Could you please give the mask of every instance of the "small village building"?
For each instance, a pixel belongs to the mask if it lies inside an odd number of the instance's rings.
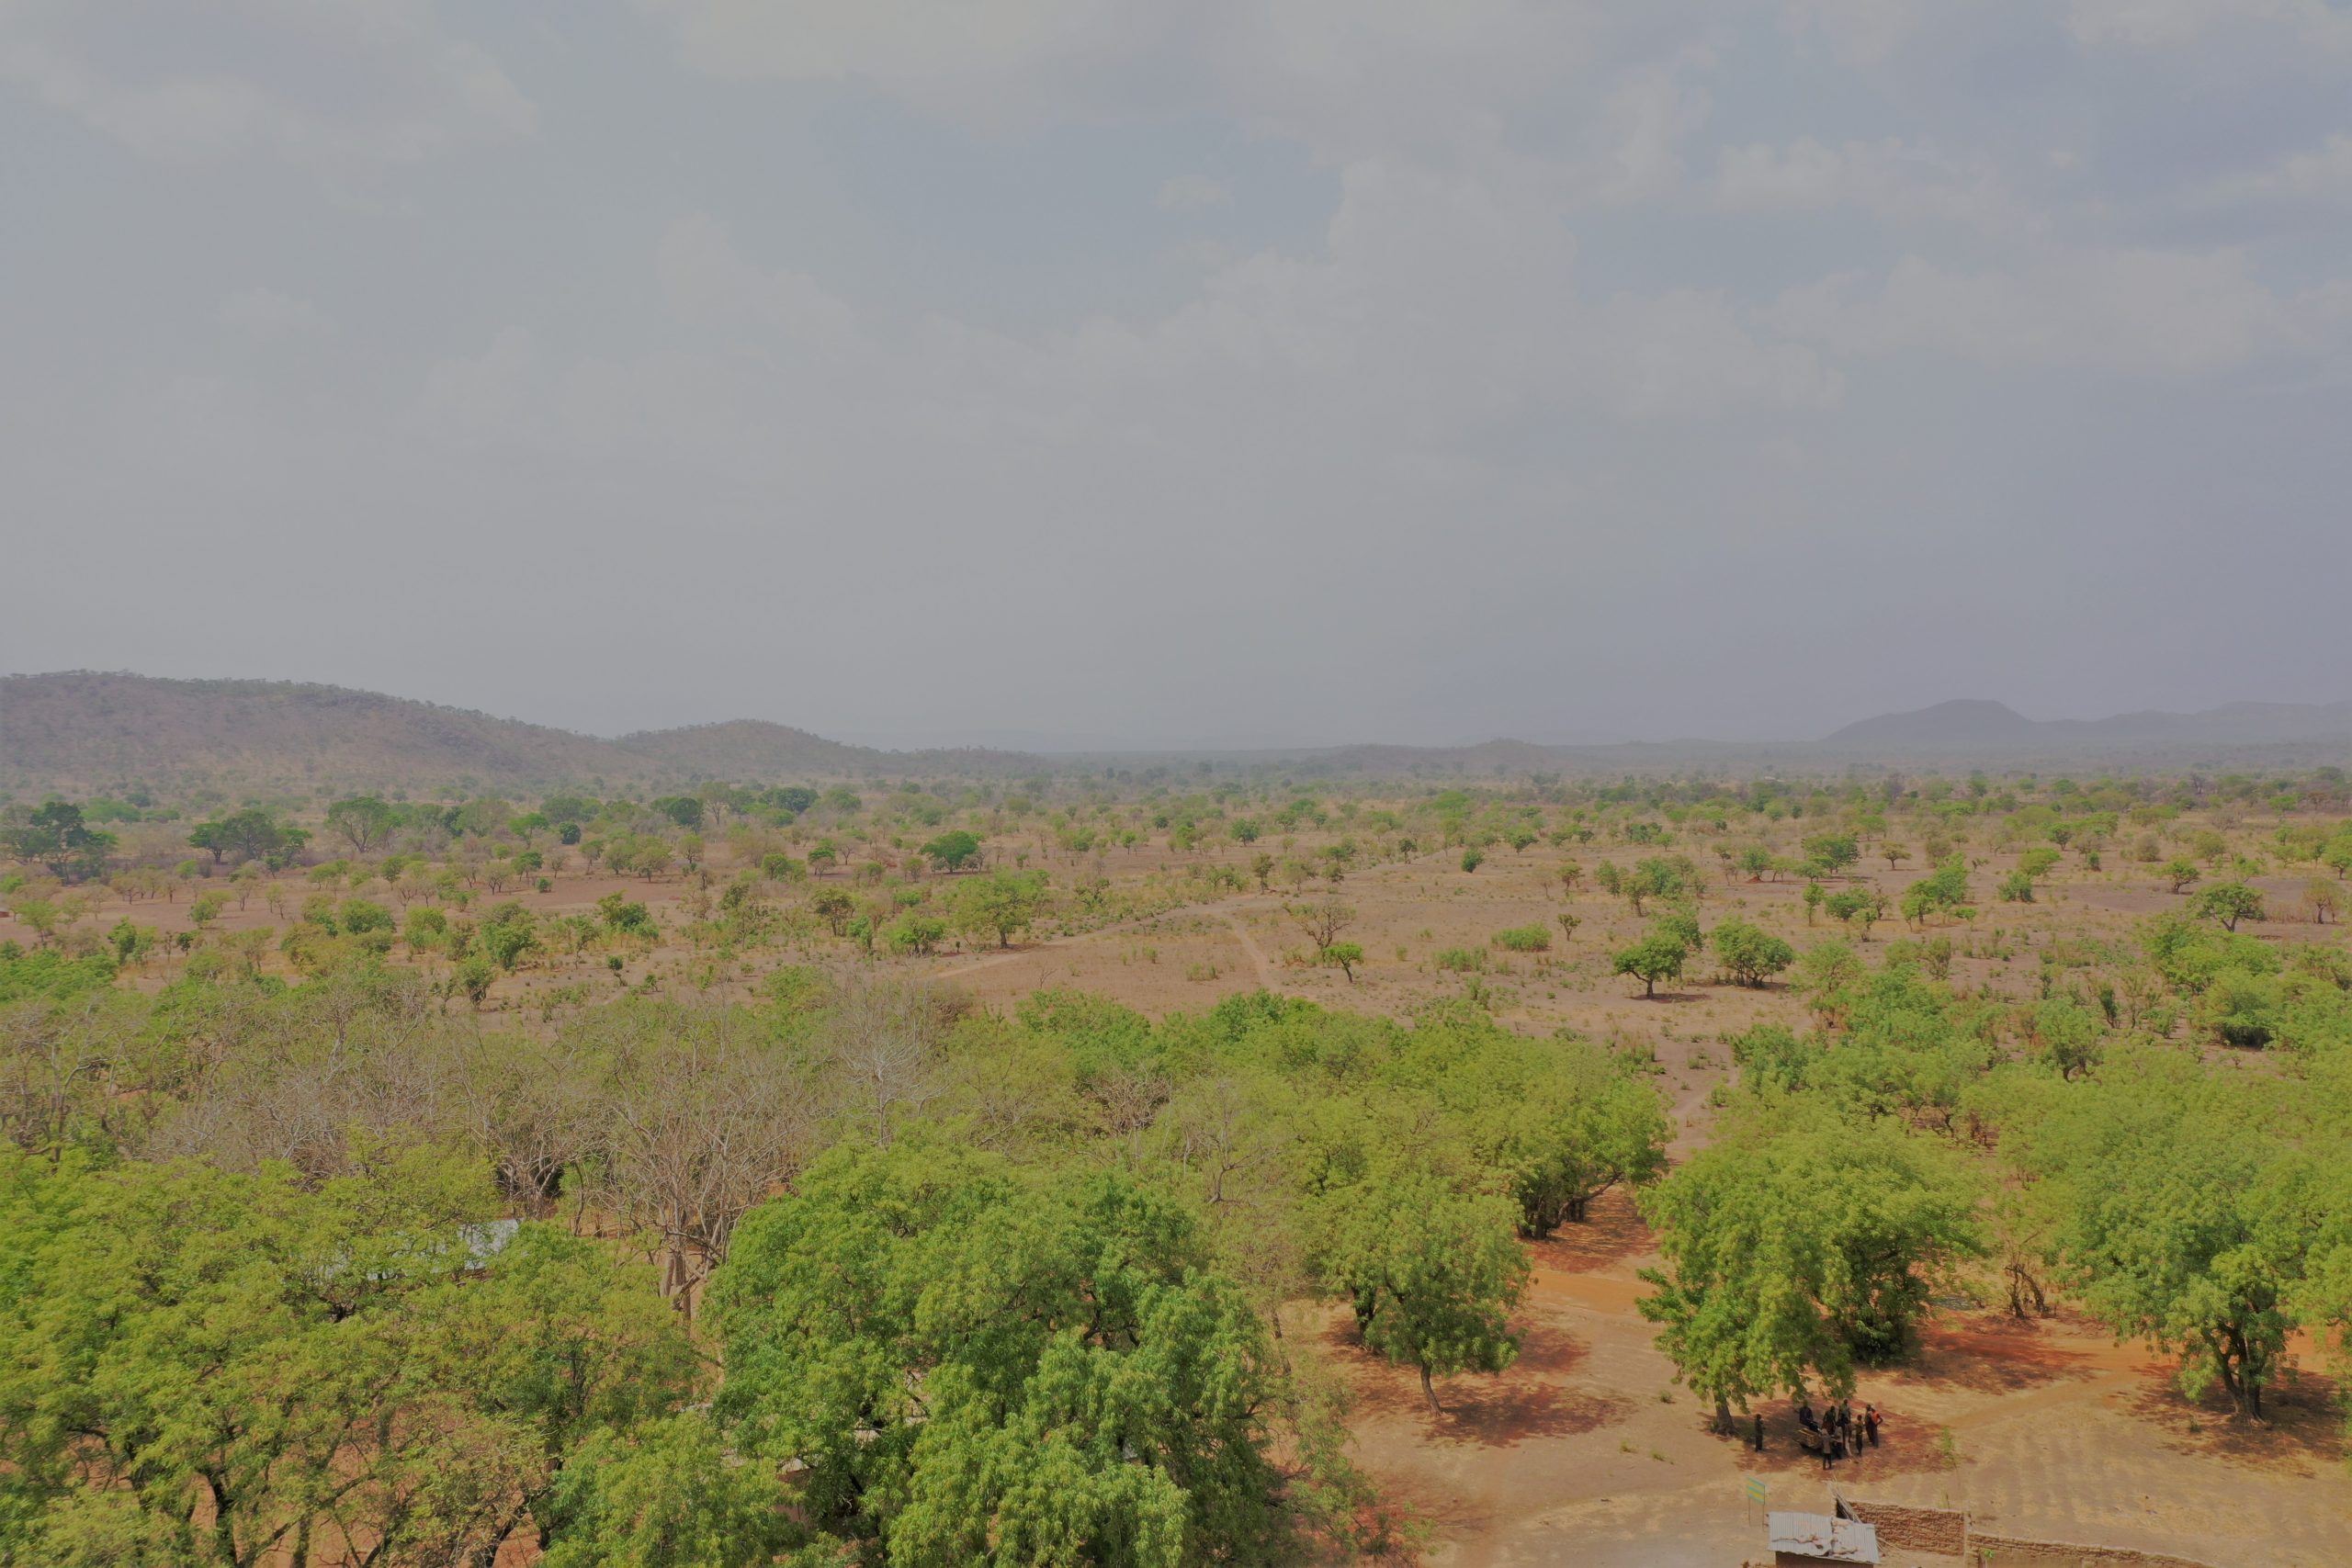
[[[1825,1515],[1775,1510],[1768,1515],[1768,1538],[1775,1568],[1805,1568],[1817,1563],[1876,1564],[1882,1560],[1875,1528],[1857,1520]]]

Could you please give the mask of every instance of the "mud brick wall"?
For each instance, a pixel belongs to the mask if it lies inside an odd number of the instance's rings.
[[[1867,1502],[1838,1496],[1838,1506],[1847,1516],[1874,1528],[1883,1543],[1950,1556],[1960,1556],[1966,1551],[1968,1533],[1966,1515],[1959,1510],[1900,1506],[1887,1503]]]
[[[1973,1568],[1988,1561],[1996,1568],[2213,1568],[2209,1564],[2185,1558],[2125,1548],[2080,1545],[1993,1534],[1970,1528],[1967,1534],[1965,1561]]]

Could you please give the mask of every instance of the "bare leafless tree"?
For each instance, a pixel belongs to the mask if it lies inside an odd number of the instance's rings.
[[[605,1067],[600,1166],[609,1182],[609,1198],[625,1223],[652,1231],[664,1266],[664,1289],[690,1311],[694,1291],[725,1258],[735,1226],[752,1207],[792,1181],[818,1146],[822,1119],[811,1076],[795,1055],[778,1047],[754,1024],[729,1008],[675,1006],[599,1015],[591,1027],[602,1041],[570,1036],[572,1043],[602,1055]]]

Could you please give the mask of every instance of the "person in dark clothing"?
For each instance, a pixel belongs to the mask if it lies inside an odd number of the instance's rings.
[[[1841,1458],[1851,1458],[1854,1454],[1852,1425],[1850,1408],[1846,1402],[1840,1401],[1834,1408],[1832,1414],[1832,1437]]]
[[[1761,1453],[1764,1449],[1764,1424],[1760,1410],[1753,1415],[1753,1431],[1752,1441],[1755,1451]]]
[[[1863,1420],[1868,1444],[1874,1449],[1880,1445],[1881,1418],[1873,1404],[1866,1403]]]
[[[1800,1404],[1797,1414],[1801,1447],[1814,1447],[1820,1453],[1825,1470],[1834,1465],[1834,1446],[1822,1420],[1807,1400]]]

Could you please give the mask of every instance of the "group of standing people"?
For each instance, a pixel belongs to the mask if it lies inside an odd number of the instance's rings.
[[[1832,1404],[1825,1414],[1816,1414],[1808,1398],[1801,1401],[1797,1413],[1802,1442],[1819,1448],[1825,1471],[1832,1468],[1839,1458],[1858,1458],[1865,1446],[1875,1448],[1880,1444],[1881,1418],[1873,1404],[1866,1402],[1858,1416],[1849,1401],[1841,1400]]]

